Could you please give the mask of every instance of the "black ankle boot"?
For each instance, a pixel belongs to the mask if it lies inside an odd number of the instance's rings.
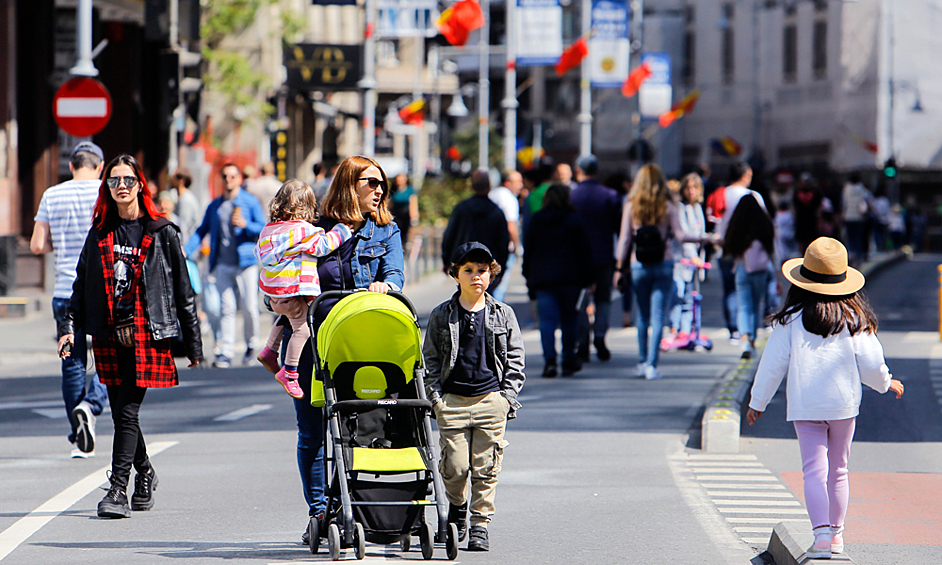
[[[456,524],[458,531],[458,540],[459,542],[464,540],[468,531],[467,522],[467,518],[466,518],[468,505],[465,503],[459,506],[449,503],[448,522]]]
[[[468,547],[468,551],[489,551],[488,533],[486,528],[479,525],[471,527]]]
[[[154,506],[153,491],[157,489],[158,479],[153,467],[150,467],[147,472],[137,472],[135,479],[135,489],[131,499],[131,508],[135,511],[144,511],[149,510]]]
[[[97,509],[98,516],[102,518],[127,518],[131,516],[131,512],[128,505],[128,501],[125,488],[116,485],[113,483],[105,496],[99,503]]]

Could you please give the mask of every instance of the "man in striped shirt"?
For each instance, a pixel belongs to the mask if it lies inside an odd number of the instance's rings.
[[[58,325],[62,322],[69,306],[78,260],[92,222],[92,211],[98,195],[101,182],[100,177],[104,166],[102,149],[90,141],[83,141],[76,145],[71,154],[69,166],[73,179],[51,187],[44,192],[35,219],[34,229],[30,243],[31,252],[38,255],[55,252],[55,285],[52,303],[53,313]],[[75,340],[70,357],[62,360],[62,390],[66,410],[72,425],[69,441],[74,444],[72,458],[94,457],[96,416],[100,415],[108,401],[107,390],[94,372],[86,392],[87,343],[85,337]],[[76,334],[82,336],[81,330],[77,329]]]

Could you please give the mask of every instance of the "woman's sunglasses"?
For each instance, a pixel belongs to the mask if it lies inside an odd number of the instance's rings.
[[[374,190],[381,186],[385,189],[385,182],[378,178],[368,178],[364,177],[357,180],[361,181],[366,181],[370,189]]]
[[[133,190],[139,182],[136,176],[125,176],[123,177],[117,176],[106,178],[106,184],[109,189],[116,189],[121,185],[122,181],[127,188]]]

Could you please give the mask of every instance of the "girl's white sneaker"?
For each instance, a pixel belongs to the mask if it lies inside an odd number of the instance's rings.
[[[809,559],[828,559],[832,558],[831,543],[832,534],[830,526],[822,526],[814,528],[815,542],[806,550],[806,557]]]
[[[843,526],[837,527],[831,526],[831,552],[834,554],[842,554],[844,549],[844,545],[843,540],[842,533],[844,529]]]

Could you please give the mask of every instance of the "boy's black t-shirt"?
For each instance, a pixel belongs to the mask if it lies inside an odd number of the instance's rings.
[[[131,220],[122,219],[115,230],[113,247],[114,259],[114,318],[119,321],[134,317],[134,294],[133,290],[137,282],[135,272],[140,262],[140,249],[143,237],[143,227],[139,219]]]
[[[485,324],[486,308],[473,312],[468,311],[459,305],[459,347],[455,366],[442,386],[443,392],[468,397],[478,396],[501,390],[496,369],[486,353],[485,334]]]

